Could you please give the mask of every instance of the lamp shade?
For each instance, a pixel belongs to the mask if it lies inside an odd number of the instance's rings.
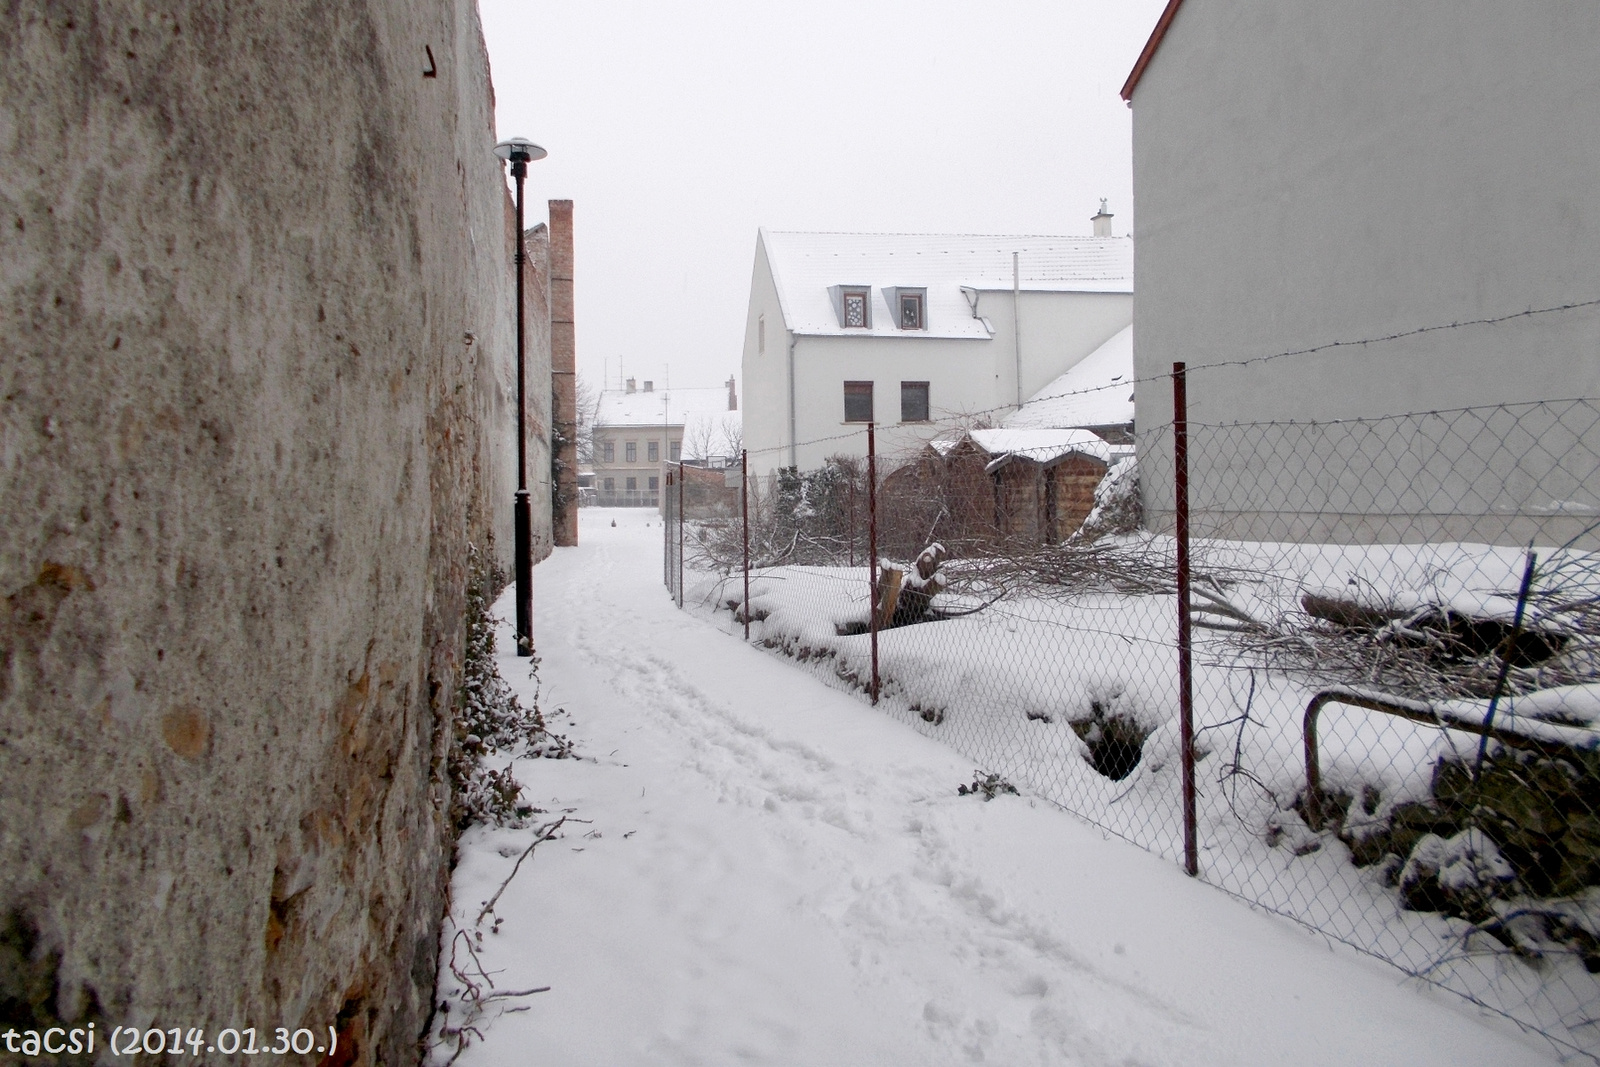
[[[514,137],[497,143],[494,149],[495,154],[503,160],[514,161],[519,158],[526,163],[544,158],[547,154],[546,150],[525,138]]]

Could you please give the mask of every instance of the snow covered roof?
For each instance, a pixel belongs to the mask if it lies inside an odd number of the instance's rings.
[[[1075,453],[1091,456],[1109,465],[1112,459],[1112,448],[1091,431],[1076,429],[1030,428],[994,428],[965,431],[959,435],[933,440],[930,445],[941,455],[947,455],[964,439],[969,439],[995,460],[988,467],[993,469],[1014,458],[1024,458],[1043,465],[1048,465]]]
[[[762,230],[760,236],[779,296],[787,329],[800,334],[964,338],[988,339],[990,330],[974,313],[962,287],[980,292],[1012,290],[1013,251],[1018,254],[1019,287],[1030,292],[1132,293],[1134,248],[1130,237],[952,235],[948,234],[864,234]],[[895,287],[926,288],[925,327],[923,331],[901,331],[884,291]],[[872,295],[868,329],[842,327],[830,287],[867,287]]]
[[[728,411],[728,390],[724,387],[712,388],[681,388],[628,392],[621,390],[605,390],[600,395],[595,420],[596,427],[684,425],[686,416],[693,414],[737,414]]]
[[[1062,428],[1123,425],[1134,422],[1133,326],[1129,325],[1042,389],[1021,407],[1003,420],[1003,425],[1012,428]]]

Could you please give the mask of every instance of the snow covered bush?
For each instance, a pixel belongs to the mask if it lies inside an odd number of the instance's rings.
[[[1071,540],[1076,541],[1091,541],[1103,536],[1131,532],[1139,529],[1142,523],[1142,510],[1139,492],[1139,479],[1136,459],[1128,459],[1110,469],[1095,489],[1093,508]]]
[[[572,744],[564,737],[550,732],[536,698],[531,708],[524,708],[496,666],[495,618],[490,609],[495,592],[506,584],[503,576],[475,551],[467,595],[465,663],[452,728],[452,735],[448,765],[453,789],[452,818],[458,830],[476,823],[519,825],[535,810],[521,801],[521,788],[509,764],[499,771],[486,763],[489,756],[565,758],[572,756]],[[532,658],[529,664],[536,675],[539,660]]]
[[[1516,875],[1493,840],[1480,829],[1469,828],[1446,839],[1434,834],[1428,834],[1419,839],[1402,869],[1399,881],[1402,900],[1408,909],[1420,911],[1438,911],[1459,915],[1475,922],[1491,913],[1488,902],[1502,893],[1504,887]]]

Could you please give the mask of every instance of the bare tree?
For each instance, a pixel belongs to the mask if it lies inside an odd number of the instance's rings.
[[[599,401],[599,393],[581,373],[576,376],[575,385],[575,403],[577,460],[581,464],[592,464],[594,459],[594,428]]]
[[[708,462],[718,452],[720,445],[718,427],[708,418],[688,414],[685,419],[682,453],[684,460]]]
[[[722,417],[719,428],[719,444],[724,454],[732,460],[737,460],[743,450],[742,419],[740,413],[728,413]]]

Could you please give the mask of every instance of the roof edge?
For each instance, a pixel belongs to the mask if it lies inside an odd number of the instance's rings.
[[[760,259],[764,260],[769,278],[778,301],[779,314],[785,331],[792,336],[799,336],[785,298],[784,287],[779,278],[773,259],[767,245],[767,227],[758,226],[757,252]]]
[[[1120,92],[1121,98],[1131,106],[1133,93],[1144,73],[1160,46],[1183,0],[1168,0],[1167,4]]]

